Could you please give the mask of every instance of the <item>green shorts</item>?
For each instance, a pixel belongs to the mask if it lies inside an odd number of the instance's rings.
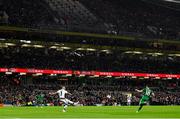
[[[150,97],[145,95],[143,96],[142,97],[139,103],[140,104],[146,104],[148,101],[149,103]]]

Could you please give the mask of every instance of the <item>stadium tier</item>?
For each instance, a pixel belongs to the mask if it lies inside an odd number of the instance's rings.
[[[113,2],[108,0],[98,0],[94,1],[84,0],[31,0],[15,0],[17,1],[9,0],[2,0],[1,3],[1,10],[0,8],[2,19],[2,23],[13,25],[18,25],[27,27],[31,27],[56,29],[60,29],[74,31],[101,33],[118,34],[124,34],[140,36],[144,36],[160,38],[171,39],[178,39],[179,37],[180,26],[179,22],[180,20],[179,15],[179,9],[169,7],[164,5],[154,4],[151,2],[144,0],[113,0]]]
[[[176,67],[180,65],[180,60],[177,54],[170,54],[173,56],[167,55],[160,53],[152,53],[152,52],[144,54],[142,52],[134,51],[110,50],[99,50],[91,47],[87,48],[80,47],[74,49],[70,47],[58,45],[52,45],[48,46],[40,45],[35,45],[20,43],[19,44],[13,43],[2,43],[2,47],[0,51],[1,59],[0,63],[0,67],[5,68],[3,67],[12,68],[26,68],[47,69],[70,70],[77,71],[75,70],[86,71],[92,71],[113,72],[146,73],[157,73],[176,74],[180,74],[180,69]]]

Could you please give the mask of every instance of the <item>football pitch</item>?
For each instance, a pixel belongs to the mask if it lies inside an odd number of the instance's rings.
[[[98,106],[100,107],[94,106],[80,106],[82,107],[76,106],[78,107],[68,107],[68,109],[66,113],[62,112],[62,107],[42,107],[44,108],[36,107],[6,107],[0,108],[0,119],[57,119],[61,118],[66,119],[81,119],[79,118],[86,119],[113,119],[118,118],[129,119],[133,119],[131,118],[137,119],[141,118],[142,119],[165,119],[163,118],[175,119],[180,118],[180,106],[145,106],[140,113],[136,113],[136,111],[138,107],[136,106],[116,106],[118,107],[110,106]]]

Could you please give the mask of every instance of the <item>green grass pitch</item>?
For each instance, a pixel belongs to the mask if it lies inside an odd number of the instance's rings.
[[[180,118],[180,106],[147,106],[143,107],[142,111],[138,113],[136,113],[136,111],[138,107],[136,106],[116,106],[118,107],[110,106],[98,106],[100,107],[95,106],[73,107],[69,106],[67,112],[63,113],[62,111],[62,107],[42,107],[44,108],[36,107],[6,107],[0,108],[0,119],[30,119],[28,118],[35,119],[56,119],[60,118],[69,119],[71,118],[78,119],[80,118],[87,119],[87,118],[92,119],[96,118],[101,119],[107,118],[109,119],[120,118],[129,119],[133,118],[150,119],[154,118],[158,119],[171,118],[175,119]]]

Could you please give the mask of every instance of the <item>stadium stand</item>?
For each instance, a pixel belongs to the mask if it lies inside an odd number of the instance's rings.
[[[6,12],[9,17],[8,22],[9,24],[14,25],[18,25],[28,27],[37,27],[41,25],[46,25],[51,24],[51,25],[56,23],[54,19],[56,19],[55,18],[48,9],[44,6],[42,1],[30,0],[25,0],[23,1],[19,0],[15,1],[11,0],[3,0],[2,3],[2,7],[1,9]]]
[[[45,47],[43,48],[26,47],[12,46],[12,47],[5,48],[7,47],[1,49],[0,51],[1,59],[0,63],[0,67],[7,67],[9,68],[14,67],[29,68],[52,69],[75,70],[80,70],[89,71],[93,70],[102,71],[117,71],[132,72],[159,73],[163,73],[176,74],[180,73],[180,69],[176,69],[178,68],[176,67],[180,65],[180,62],[179,57],[173,56],[172,57],[168,56],[157,56],[152,54],[142,55],[125,53],[121,51],[102,52],[96,51],[85,51],[69,49],[49,49]]]
[[[2,4],[2,8],[6,17],[6,21],[10,24],[19,25],[23,25],[29,27],[48,28],[61,29],[70,31],[93,32],[105,33],[114,34],[124,34],[140,36],[146,36],[154,38],[177,39],[180,37],[179,18],[179,12],[175,9],[171,9],[161,6],[147,2],[136,0],[133,1],[129,0],[126,1],[122,0],[113,0],[115,1],[101,0],[92,1],[84,0],[39,0],[41,1],[29,0],[20,1],[15,2],[11,0],[3,0]]]
[[[66,86],[69,91],[73,93],[73,96],[67,97],[74,101],[79,100],[81,105],[99,105],[97,104],[106,105],[127,105],[127,93],[130,92],[133,94],[132,101],[132,105],[137,105],[140,97],[139,93],[137,93],[133,90],[137,87],[140,88],[149,83],[149,86],[153,86],[152,88],[155,92],[156,96],[152,98],[151,104],[156,105],[170,105],[168,104],[175,105],[180,104],[179,95],[179,90],[178,85],[179,81],[175,80],[164,80],[166,81],[160,80],[149,80],[139,81],[128,79],[114,80],[96,79],[92,79],[86,78],[79,80],[78,79],[74,80],[63,81],[59,80],[51,79],[45,76],[39,77],[29,77],[29,82],[32,78],[33,82],[24,84],[23,83],[25,76],[21,76],[15,75],[13,76],[1,75],[1,94],[1,98],[4,104],[10,104],[22,106],[23,105],[27,105],[27,103],[31,101],[35,106],[36,102],[35,96],[40,93],[43,93],[45,96],[44,104],[50,103],[54,105],[60,105],[57,95],[52,98],[49,94],[50,91],[55,91],[61,88],[61,84],[62,85]],[[21,83],[17,84],[14,80],[14,78],[18,79]],[[106,98],[107,94],[109,94],[113,97],[110,99]],[[166,90],[166,92],[163,91]]]
[[[85,24],[89,25],[94,24],[97,20],[97,18],[87,9],[78,1],[74,0],[75,1],[71,0],[46,0],[47,2],[54,11],[58,12],[59,16],[65,19],[60,19],[64,21],[61,22],[61,24],[73,25],[77,25],[81,24],[81,25]]]
[[[117,32],[119,34],[123,33],[124,31],[129,32],[133,32],[141,34],[150,34],[147,36],[152,36],[152,35],[157,37],[164,38],[172,39],[177,38],[178,33],[180,29],[179,26],[179,20],[180,22],[179,15],[180,15],[178,11],[166,8],[167,7],[160,6],[139,0],[132,0],[134,1],[129,0],[123,1],[125,0],[116,0],[112,1],[106,0],[99,0],[93,1],[83,0],[79,0],[86,6],[90,9],[98,16],[103,19],[107,23],[109,23],[107,25],[114,28]],[[99,4],[102,7],[98,7]]]

